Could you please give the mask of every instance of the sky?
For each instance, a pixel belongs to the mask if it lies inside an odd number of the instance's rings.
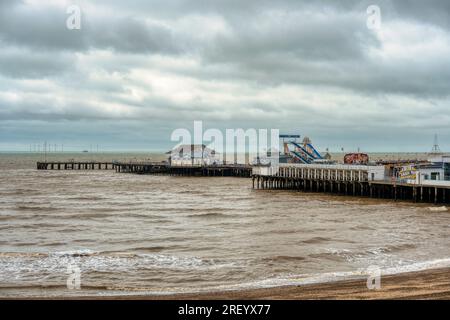
[[[98,146],[101,151],[151,151],[168,149],[175,143],[170,140],[171,133],[178,128],[192,129],[194,121],[203,121],[204,128],[279,129],[281,133],[295,133],[310,137],[317,149],[376,152],[427,152],[432,149],[434,134],[438,134],[441,150],[450,151],[450,0],[424,1],[388,1],[212,0],[162,0],[158,1],[118,0],[0,0],[0,151],[27,151],[45,143],[63,145],[65,150],[83,150]],[[80,29],[69,29],[66,24],[72,13],[66,10],[73,5],[80,7]],[[367,27],[373,14],[366,9],[371,5],[379,6],[381,18],[379,28]]]

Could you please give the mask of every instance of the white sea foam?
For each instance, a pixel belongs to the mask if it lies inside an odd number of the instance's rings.
[[[443,206],[439,207],[429,207],[428,209],[432,212],[446,212],[448,211],[447,207]]]
[[[38,277],[42,275],[55,274],[64,274],[67,266],[75,264],[79,266],[82,272],[137,272],[144,270],[160,269],[165,270],[210,270],[227,267],[232,267],[236,263],[209,259],[201,259],[196,257],[155,254],[106,253],[107,254],[85,249],[54,252],[48,254],[38,253],[3,253],[0,257],[0,280],[28,278]]]
[[[355,279],[363,278],[369,275],[368,268],[360,268],[354,271],[334,272],[317,274],[295,275],[265,279],[239,284],[231,286],[223,287],[220,289],[229,290],[242,289],[265,288],[294,285],[302,285],[324,283]],[[382,275],[392,275],[411,272],[415,272],[433,269],[446,268],[450,267],[450,258],[443,259],[439,259],[419,262],[393,267],[384,268],[380,267]]]
[[[219,291],[226,291],[252,289],[270,288],[284,286],[290,286],[294,285],[298,286],[312,284],[330,283],[339,281],[366,278],[369,274],[368,268],[361,268],[353,271],[324,273],[318,274],[292,275],[285,277],[280,277],[265,279],[237,284],[216,286],[212,287],[204,287],[198,290],[192,290],[184,288],[173,288],[170,290],[160,291],[150,290],[143,288],[137,292],[131,292],[134,290],[124,290],[125,292],[116,289],[116,292],[102,292],[97,294],[102,295],[146,295],[167,295],[177,293],[195,293]],[[422,271],[432,269],[446,268],[450,267],[450,258],[439,259],[414,263],[397,267],[381,269],[382,276]]]

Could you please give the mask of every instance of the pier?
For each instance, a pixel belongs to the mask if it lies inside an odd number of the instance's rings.
[[[114,168],[117,173],[124,173],[145,174],[167,174],[169,165],[164,162],[116,162],[114,164]]]
[[[113,170],[115,165],[114,163],[110,162],[95,162],[91,161],[87,162],[86,161],[82,162],[78,161],[70,161],[66,162],[37,162],[37,169],[40,170]]]
[[[169,166],[169,173],[172,175],[185,175],[204,176],[215,177],[213,176],[241,177],[250,178],[252,171],[252,167],[248,165],[239,165],[219,165],[199,166],[195,167],[173,166]]]
[[[250,177],[252,172],[252,167],[248,165],[231,164],[215,165],[171,165],[167,162],[79,162],[70,161],[66,162],[37,162],[37,170],[114,170],[118,173],[149,174],[160,174],[184,176],[207,176],[211,177],[215,176],[240,177]]]
[[[116,172],[142,174],[161,174],[185,176],[207,176],[211,177],[216,176],[251,177],[252,167],[247,165],[239,165],[235,164],[223,165],[171,165],[165,162],[153,163],[129,163],[125,162],[123,163],[115,163],[115,168]]]
[[[450,186],[438,183],[434,184],[427,183],[423,184],[406,183],[395,180],[385,179],[384,166],[346,165],[313,165],[291,164],[280,164],[278,168],[259,166],[253,168],[252,177],[252,185],[254,189],[283,190],[291,190],[307,192],[319,192],[340,195],[355,196],[386,199],[403,200],[441,204],[446,204],[450,203]]]
[[[37,162],[37,170],[114,170],[118,173],[145,174],[156,174],[180,176],[227,177],[236,177],[251,178],[253,189],[284,190],[293,190],[307,192],[319,192],[340,195],[355,196],[385,199],[402,200],[440,204],[450,204],[450,185],[428,180],[422,184],[416,183],[409,183],[387,177],[388,166],[350,165],[297,164],[280,164],[276,167],[232,164],[210,165],[171,165],[167,162]]]

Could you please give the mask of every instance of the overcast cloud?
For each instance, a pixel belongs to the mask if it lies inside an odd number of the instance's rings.
[[[83,150],[92,143],[98,144],[105,150],[135,149],[144,150],[164,149],[171,146],[170,133],[178,127],[191,128],[194,120],[203,120],[205,127],[232,128],[279,128],[284,132],[308,135],[319,148],[373,151],[430,151],[434,133],[439,133],[441,148],[450,150],[450,2],[446,0],[426,1],[341,1],[199,0],[146,1],[95,0],[0,0],[0,150],[28,150],[30,144],[41,143],[45,140]],[[368,5],[380,6],[382,17],[381,30],[369,30],[366,25]],[[81,7],[81,30],[66,29],[67,9],[71,4]]]

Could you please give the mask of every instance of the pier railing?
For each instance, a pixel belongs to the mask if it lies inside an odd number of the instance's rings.
[[[114,170],[114,162],[90,161],[77,161],[71,160],[69,161],[36,162],[38,163],[36,165],[38,170]]]
[[[343,181],[368,181],[373,177],[368,173],[374,173],[373,179],[383,177],[385,171],[384,167],[374,166],[330,165],[319,165],[285,164],[281,164],[278,166],[257,166],[253,167],[252,174],[256,176],[269,176],[287,178],[309,179]]]
[[[119,162],[121,161],[103,162],[88,161],[90,162],[74,161],[71,160],[66,162],[37,162],[37,170],[114,170],[119,173],[150,174],[184,175],[189,176],[224,176],[247,177],[251,177],[251,166],[238,164],[234,165],[226,164],[198,165],[177,165],[173,166],[166,162],[134,161]]]

